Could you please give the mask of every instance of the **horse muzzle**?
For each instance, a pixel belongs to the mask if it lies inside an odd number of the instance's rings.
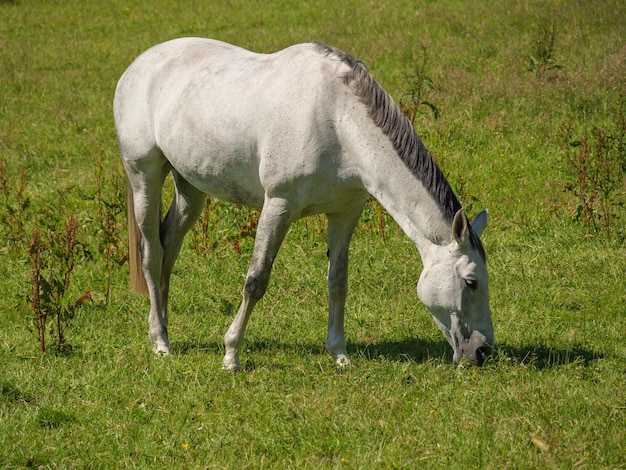
[[[474,330],[468,339],[464,340],[461,345],[461,350],[462,356],[464,356],[470,365],[481,366],[484,362],[487,356],[489,356],[492,352],[492,346],[488,343],[486,338],[483,334],[476,330]]]

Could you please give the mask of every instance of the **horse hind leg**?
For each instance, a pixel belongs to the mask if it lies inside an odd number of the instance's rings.
[[[160,288],[162,303],[162,315],[166,328],[168,323],[168,306],[169,286],[172,269],[181,249],[184,238],[201,214],[205,205],[206,195],[194,187],[175,171],[171,170],[175,186],[174,198],[166,216],[160,226],[160,239],[163,250],[163,256]]]
[[[258,223],[254,248],[243,291],[243,299],[237,314],[224,337],[225,349],[225,355],[223,361],[223,370],[238,370],[240,366],[240,352],[244,338],[245,329],[253,309],[256,304],[264,295],[268,285],[274,260],[291,223],[291,217],[288,207],[288,203],[283,199],[266,199]]]
[[[163,259],[163,250],[160,239],[160,224],[161,192],[164,180],[170,170],[164,157],[147,159],[127,165],[127,176],[133,195],[133,204],[134,214],[141,236],[141,265],[150,300],[150,313],[148,318],[149,328],[149,336],[155,353],[167,355],[171,352],[167,333],[166,316],[160,287]]]

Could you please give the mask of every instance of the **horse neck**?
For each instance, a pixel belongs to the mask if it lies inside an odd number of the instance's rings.
[[[449,242],[452,236],[451,220],[420,178],[415,175],[401,159],[388,137],[366,116],[367,118],[353,121],[348,132],[353,158],[357,158],[360,169],[361,180],[368,193],[375,197],[400,226],[410,239],[415,242],[423,258],[433,244],[439,245]]]

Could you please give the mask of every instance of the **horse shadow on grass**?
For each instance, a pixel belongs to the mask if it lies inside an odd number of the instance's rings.
[[[390,361],[423,363],[432,362],[453,364],[451,348],[445,340],[435,340],[416,337],[390,341],[348,342],[348,354],[352,359],[362,361]],[[554,369],[574,363],[585,367],[605,357],[604,353],[574,345],[565,349],[541,345],[511,346],[505,343],[498,343],[492,356],[487,359],[486,365],[496,367],[500,364],[511,364],[538,369]],[[279,340],[255,338],[245,342],[244,369],[250,370],[259,367],[263,360],[254,357],[255,352],[265,355],[275,351],[285,352],[291,355],[300,355],[323,356],[328,354],[321,343],[284,342]],[[185,355],[202,351],[220,354],[224,353],[224,345],[208,342],[185,341],[172,344],[174,354]]]
[[[354,360],[376,361],[383,360],[406,362],[425,362],[437,358],[452,361],[452,353],[446,341],[433,341],[415,338],[397,341],[348,342],[348,356]],[[267,355],[276,352],[286,353],[295,356],[330,356],[322,343],[282,341],[278,339],[250,338],[245,341],[243,348],[245,356],[242,360],[249,363],[256,354]],[[171,347],[174,354],[186,355],[204,352],[220,354],[224,353],[224,345],[208,341],[173,341]]]
[[[599,360],[605,358],[605,354],[601,351],[593,350],[577,345],[573,345],[567,348],[556,348],[544,345],[510,346],[503,344],[496,347],[495,358],[503,361],[512,359],[516,364],[541,370],[546,369],[554,369],[572,364],[577,364],[586,367]]]
[[[500,364],[506,363],[535,368],[540,370],[557,368],[574,363],[586,367],[595,361],[605,358],[604,353],[574,345],[566,349],[540,345],[511,346],[505,343],[496,344],[492,356],[487,359],[486,365],[496,366]],[[445,340],[437,341],[414,338],[408,338],[398,341],[390,341],[374,342],[370,344],[356,343],[348,350],[352,355],[370,360],[410,361],[420,363],[434,361],[452,364],[452,350]]]

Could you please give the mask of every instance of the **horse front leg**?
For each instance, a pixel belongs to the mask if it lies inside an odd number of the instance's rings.
[[[225,349],[225,355],[223,361],[223,370],[238,370],[240,366],[240,351],[243,343],[245,331],[249,318],[255,305],[265,294],[269,281],[274,260],[292,220],[287,201],[279,198],[266,199],[258,223],[255,244],[243,291],[243,299],[237,314],[224,337]]]
[[[328,293],[329,305],[328,328],[326,342],[326,348],[331,354],[336,363],[341,367],[346,366],[349,362],[347,352],[344,328],[345,305],[348,288],[348,272],[349,250],[350,241],[364,205],[364,200],[354,204],[353,210],[335,214],[328,214],[328,257],[329,261],[328,274]]]

